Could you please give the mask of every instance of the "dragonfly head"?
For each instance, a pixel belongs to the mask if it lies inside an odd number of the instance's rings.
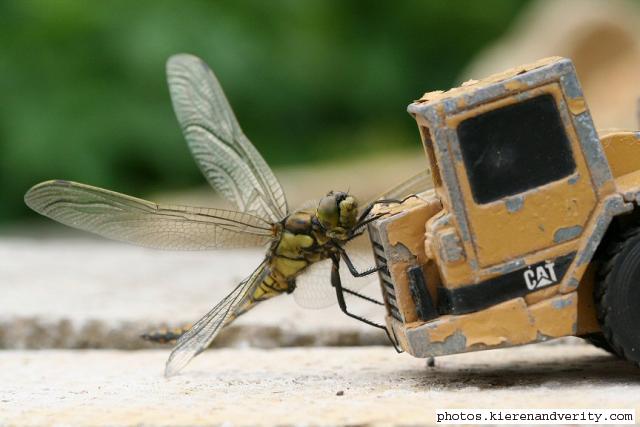
[[[347,240],[350,231],[356,224],[358,212],[358,203],[356,198],[344,192],[337,192],[331,191],[321,199],[316,210],[316,216],[324,229],[328,237],[340,240]]]

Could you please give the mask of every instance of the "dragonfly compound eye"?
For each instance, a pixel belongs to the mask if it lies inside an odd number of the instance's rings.
[[[316,212],[318,219],[324,228],[328,230],[333,229],[339,225],[340,213],[336,195],[332,191],[320,200]]]

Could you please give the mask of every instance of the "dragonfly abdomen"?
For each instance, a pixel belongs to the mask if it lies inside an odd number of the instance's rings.
[[[280,277],[271,270],[253,290],[250,294],[245,297],[245,301],[240,305],[234,313],[233,318],[229,319],[228,323],[250,309],[255,305],[260,302],[293,290],[295,286],[294,280],[288,280],[284,277]]]
[[[327,248],[318,241],[312,225],[313,212],[302,210],[292,213],[284,222],[284,226],[281,232],[280,238],[271,249],[268,259],[269,272],[250,294],[236,312],[237,316],[245,312],[257,303],[286,292],[291,293],[295,288],[295,279],[300,274],[312,263],[323,260],[327,257]]]

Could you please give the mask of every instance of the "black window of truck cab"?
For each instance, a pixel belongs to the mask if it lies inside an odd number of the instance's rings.
[[[464,163],[475,202],[479,204],[489,203],[507,196],[518,194],[570,175],[576,167],[572,154],[572,149],[554,98],[551,94],[545,94],[480,114],[462,121],[458,126],[457,133]]]

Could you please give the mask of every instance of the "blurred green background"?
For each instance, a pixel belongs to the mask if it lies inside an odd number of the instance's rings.
[[[66,178],[137,195],[153,191],[182,189],[205,183],[185,145],[172,112],[164,74],[164,63],[171,54],[188,51],[205,59],[217,74],[244,129],[269,163],[277,167],[296,163],[330,161],[390,151],[416,149],[419,139],[412,120],[405,112],[406,105],[427,90],[445,89],[458,83],[455,79],[477,52],[502,34],[527,1],[506,0],[472,1],[343,1],[337,0],[243,1],[43,1],[0,1],[0,89],[3,103],[0,109],[0,224],[32,215],[21,201],[24,193],[33,183],[52,178]]]

